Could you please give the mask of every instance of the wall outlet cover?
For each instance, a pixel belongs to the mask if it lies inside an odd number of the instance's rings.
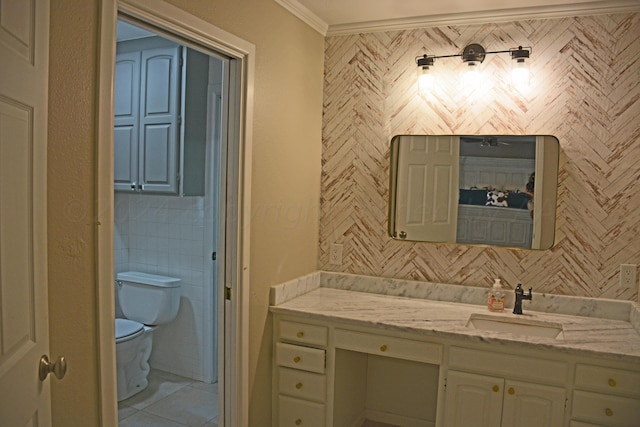
[[[343,249],[343,245],[341,244],[335,244],[335,243],[330,245],[329,262],[332,265],[341,265],[342,263]]]
[[[637,281],[637,265],[633,264],[621,264],[620,267],[620,286],[623,288],[635,289]]]

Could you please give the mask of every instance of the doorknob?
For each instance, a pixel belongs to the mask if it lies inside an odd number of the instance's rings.
[[[44,381],[50,373],[54,373],[56,378],[61,379],[65,376],[67,368],[67,363],[64,356],[59,356],[55,362],[51,363],[47,355],[43,355],[40,359],[39,366],[39,380]]]

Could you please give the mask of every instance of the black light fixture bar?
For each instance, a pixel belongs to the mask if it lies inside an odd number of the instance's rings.
[[[471,66],[482,63],[487,55],[491,54],[510,53],[511,57],[518,62],[524,62],[524,60],[529,58],[532,51],[532,47],[524,47],[520,46],[506,50],[486,51],[482,45],[473,43],[466,46],[461,53],[449,55],[429,55],[425,54],[416,58],[416,62],[419,67],[429,67],[434,65],[436,59],[456,57],[461,57],[463,61]]]

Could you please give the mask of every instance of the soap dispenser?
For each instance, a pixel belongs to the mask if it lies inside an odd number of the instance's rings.
[[[504,306],[505,298],[502,288],[501,279],[496,278],[492,287],[489,292],[488,299],[488,309],[491,311],[500,312],[504,310]]]

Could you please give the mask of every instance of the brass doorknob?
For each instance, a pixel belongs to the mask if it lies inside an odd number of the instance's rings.
[[[65,376],[67,368],[67,364],[66,359],[62,356],[58,357],[55,362],[51,363],[47,355],[43,355],[40,359],[39,366],[39,380],[44,381],[50,373],[54,374],[56,378],[61,379]]]

